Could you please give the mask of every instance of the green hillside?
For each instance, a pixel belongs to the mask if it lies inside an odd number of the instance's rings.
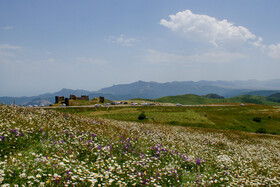
[[[280,105],[280,102],[276,102],[277,100],[274,101],[270,99],[271,98],[265,96],[251,95],[240,95],[242,96],[232,97],[234,98],[229,98],[225,99],[225,102],[234,103],[250,103],[255,104],[272,105]]]
[[[216,98],[208,98],[204,96],[193,95],[191,94],[185,94],[187,95],[169,96],[160,98],[153,100],[157,102],[170,103],[180,103],[186,105],[208,104],[223,103],[250,103],[254,104],[273,105],[280,105],[280,104],[279,100],[272,100],[271,98],[264,96],[244,95],[238,96],[236,97],[220,99]]]
[[[208,98],[201,96],[190,94],[185,94],[187,95],[170,96],[159,98],[154,100],[157,102],[170,103],[180,103],[186,105],[206,104],[215,103],[219,103],[223,102],[223,99],[218,99]]]

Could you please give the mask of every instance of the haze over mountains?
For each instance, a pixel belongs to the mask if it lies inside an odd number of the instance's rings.
[[[210,93],[214,93],[226,97],[232,97],[240,95],[257,95],[268,96],[280,92],[280,79],[276,79],[274,80],[260,81],[256,80],[238,81],[200,81],[196,82],[192,81],[179,81],[163,83],[152,82],[148,82],[140,81],[128,84],[121,84],[101,89],[97,91],[78,90],[66,89],[65,88],[57,92],[53,93],[48,93],[36,96],[28,97],[0,97],[0,103],[8,104],[12,104],[14,102],[18,105],[48,105],[54,102],[55,96],[62,96],[69,97],[70,93],[78,96],[83,95],[89,95],[90,99],[96,97],[103,96],[108,99],[117,100],[130,99],[135,98],[139,98],[154,99],[166,96],[170,96],[188,94],[205,95]]]

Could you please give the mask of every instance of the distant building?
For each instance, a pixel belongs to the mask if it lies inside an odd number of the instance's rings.
[[[74,95],[70,95],[70,100],[84,100],[89,101],[89,96],[83,95],[80,97],[78,97]]]
[[[67,105],[65,106],[69,106],[70,100],[82,100],[89,101],[89,96],[85,95],[83,95],[80,97],[78,97],[74,95],[70,95],[70,98],[64,98],[64,96],[55,96],[55,103],[63,103]]]
[[[99,102],[102,103],[106,102],[105,101],[105,98],[102,96],[99,97]]]
[[[59,97],[61,96],[55,96],[55,103],[59,103],[64,102],[64,96]]]

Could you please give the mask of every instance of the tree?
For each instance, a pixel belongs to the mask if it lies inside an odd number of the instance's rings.
[[[142,120],[147,119],[147,118],[144,112],[142,112],[138,117],[139,120]]]

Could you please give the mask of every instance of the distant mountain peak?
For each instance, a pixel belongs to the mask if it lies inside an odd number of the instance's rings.
[[[73,89],[63,88],[59,91],[71,91]]]

